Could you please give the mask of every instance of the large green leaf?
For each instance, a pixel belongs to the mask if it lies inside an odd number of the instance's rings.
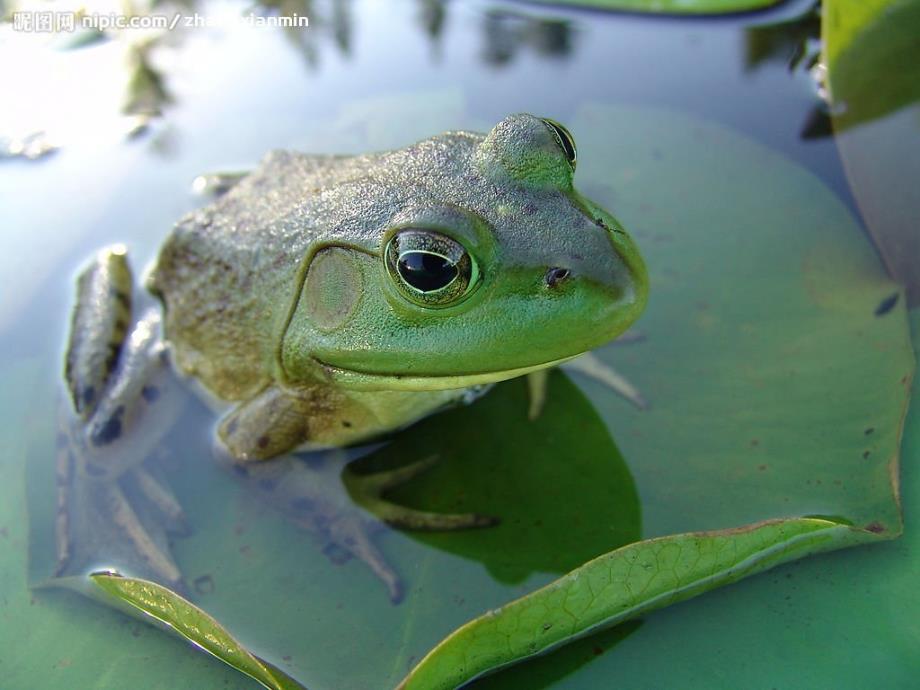
[[[184,462],[170,473],[197,534],[176,544],[177,559],[195,586],[195,601],[259,654],[312,688],[392,687],[440,639],[463,622],[545,586],[563,572],[640,536],[633,479],[642,500],[642,536],[651,537],[745,525],[771,518],[822,514],[847,519],[857,525],[894,534],[900,524],[891,481],[912,361],[901,301],[875,315],[896,291],[848,211],[816,179],[783,158],[721,127],[676,114],[646,109],[591,107],[570,123],[581,147],[578,187],[614,210],[637,236],[650,265],[653,297],[641,326],[646,341],[603,352],[651,399],[652,408],[641,413],[593,383],[582,383],[606,425],[560,374],[553,377],[549,407],[537,425],[526,421],[524,384],[502,385],[478,405],[432,419],[403,435],[375,462],[406,461],[438,451],[443,464],[399,492],[399,499],[424,508],[474,509],[511,517],[496,532],[416,537],[393,533],[382,540],[383,549],[410,585],[405,604],[390,607],[381,586],[357,563],[331,567],[317,547],[245,494],[206,460],[208,436],[194,431],[206,418],[190,416],[176,438]],[[2,611],[36,626],[39,648],[64,653],[71,664],[50,674],[55,685],[157,687],[178,672],[193,685],[214,686],[232,678],[141,629],[133,639],[118,617],[79,602],[41,594],[32,608],[23,595]],[[683,619],[681,649],[661,649],[671,611],[652,616],[626,640],[614,631],[484,680],[496,687],[546,687],[564,677],[565,688],[596,688],[642,657],[646,673],[662,672],[652,659],[691,647],[707,617]],[[3,397],[5,434],[16,440],[21,433],[23,377]],[[47,396],[29,408],[49,451],[54,427],[37,413],[52,401]],[[19,547],[0,555],[15,572],[22,568],[24,532],[16,530]],[[330,126],[317,122],[303,148],[328,144]],[[122,660],[141,653],[157,658],[162,675]],[[88,659],[100,659],[100,649],[113,650],[104,678]],[[0,647],[13,651],[22,645],[0,625]],[[17,455],[0,468],[19,477],[22,457]],[[418,117],[419,101],[396,104]],[[50,382],[57,362],[41,362]],[[630,651],[597,654],[617,643]],[[614,434],[628,469],[607,434]],[[22,524],[22,517],[6,516],[7,524]],[[25,591],[20,578],[10,591]]]

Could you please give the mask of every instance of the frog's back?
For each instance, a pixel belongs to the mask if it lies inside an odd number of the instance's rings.
[[[403,205],[425,198],[433,169],[449,175],[458,149],[469,152],[482,136],[459,132],[438,136],[396,151],[356,156],[315,156],[286,151],[270,151],[257,168],[215,202],[180,219],[162,248],[148,285],[165,305],[165,331],[180,370],[200,380],[209,390],[227,401],[248,398],[279,375],[276,353],[289,316],[299,295],[304,267],[312,249],[327,243],[343,243],[376,252],[381,229]]]
[[[306,251],[320,231],[315,220],[302,213],[304,196],[324,185],[342,160],[335,156],[307,156],[275,150],[264,158],[258,168],[212,204],[188,214],[177,223],[161,250],[149,282],[150,289],[163,301],[165,333],[172,347],[175,362],[181,371],[200,380],[212,392],[225,400],[239,400],[253,395],[272,378],[275,344],[289,312],[297,283],[298,269]]]

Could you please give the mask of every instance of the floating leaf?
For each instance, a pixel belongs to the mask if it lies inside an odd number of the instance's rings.
[[[901,524],[896,495],[898,447],[913,363],[900,290],[885,278],[852,217],[808,174],[790,167],[783,159],[702,123],[679,123],[682,117],[649,110],[640,125],[618,108],[586,108],[572,124],[573,131],[601,132],[604,125],[618,136],[580,138],[592,161],[583,167],[589,179],[605,181],[590,193],[630,200],[621,213],[626,227],[648,229],[638,237],[649,260],[653,288],[648,315],[640,325],[647,340],[622,354],[653,406],[647,413],[618,413],[604,406],[632,468],[664,505],[647,500],[643,505],[653,535],[681,525],[740,524],[746,518],[780,517],[796,511],[842,516],[830,519],[794,518],[712,535],[737,545],[744,566],[735,571],[730,560],[717,571],[683,572],[679,582],[668,567],[652,567],[656,589],[648,592],[650,601],[631,599],[647,579],[613,595],[601,612],[579,610],[556,639],[532,634],[545,624],[543,599],[559,595],[552,585],[466,625],[435,649],[406,682],[406,687],[447,687],[605,625],[734,580],[741,576],[806,554],[900,534]],[[627,554],[688,539],[682,534],[626,547],[575,571],[579,581],[591,566],[603,573]],[[494,644],[507,630],[521,630],[521,638]],[[586,688],[608,677],[585,671]],[[620,168],[604,179],[605,161],[618,160]],[[555,583],[564,591],[572,583],[568,575]],[[679,344],[669,334],[680,333]]]
[[[792,519],[773,521],[740,529],[670,536],[635,543],[599,557],[545,587],[474,620],[455,631],[426,656],[400,685],[398,690],[453,690],[474,678],[655,609],[681,601],[803,555],[863,541],[875,535],[824,519]]]

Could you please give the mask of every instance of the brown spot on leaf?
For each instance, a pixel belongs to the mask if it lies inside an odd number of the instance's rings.
[[[881,523],[875,521],[866,525],[864,529],[867,531],[874,533],[881,533],[887,530]]]

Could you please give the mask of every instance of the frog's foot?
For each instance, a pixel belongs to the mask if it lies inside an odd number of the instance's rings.
[[[179,398],[175,380],[169,373],[159,335],[159,315],[154,311],[143,315],[130,330],[132,280],[123,248],[103,250],[80,275],[66,360],[66,377],[72,404],[61,403],[57,458],[57,501],[56,534],[58,557],[57,576],[82,575],[91,570],[109,568],[151,579],[173,588],[181,587],[181,575],[169,551],[169,535],[186,532],[182,511],[177,500],[157,475],[157,468],[150,458],[178,411]]]
[[[227,453],[226,446],[215,444],[213,451],[220,464],[233,472],[236,477],[253,488],[255,494],[297,526],[316,535],[322,544],[324,553],[336,564],[341,564],[353,557],[363,562],[386,586],[391,600],[396,604],[402,599],[403,589],[400,579],[373,542],[372,537],[384,529],[384,524],[374,516],[355,505],[343,483],[343,469],[347,458],[342,451],[318,452],[305,457],[288,454],[264,461],[240,462]]]
[[[494,519],[476,515],[445,515],[403,508],[380,498],[387,490],[407,481],[432,465],[433,458],[381,474],[359,476],[347,469],[345,451],[316,452],[304,457],[288,454],[268,460],[241,463],[233,459],[222,445],[216,443],[214,450],[218,460],[259,493],[271,507],[278,510],[294,524],[318,536],[323,545],[324,552],[333,562],[340,563],[353,557],[363,562],[386,585],[391,601],[398,603],[403,597],[403,583],[373,542],[373,537],[385,529],[385,523],[401,527],[434,530],[489,526],[495,523]]]
[[[166,484],[156,477],[156,468],[140,465],[126,469],[114,478],[98,471],[98,459],[89,445],[83,443],[80,424],[71,422],[60,435],[57,457],[57,513],[55,523],[57,551],[56,577],[79,575],[102,568],[110,568],[155,581],[180,592],[184,589],[181,573],[171,554],[169,546],[170,536],[187,534],[188,530],[181,506]]]
[[[292,515],[291,520],[297,525],[309,531],[320,534],[326,542],[323,552],[334,563],[340,564],[354,557],[363,562],[385,586],[392,603],[397,604],[403,599],[404,593],[402,581],[373,542],[372,537],[382,530],[382,523],[354,509],[329,521],[315,514]]]
[[[601,360],[591,351],[561,365],[565,370],[578,372],[591,378],[605,385],[640,409],[647,409],[648,403],[636,387],[620,374]],[[529,395],[530,402],[528,416],[531,421],[538,418],[545,404],[547,379],[548,374],[547,370],[539,370],[528,375]],[[642,336],[637,335],[635,340],[641,340]]]
[[[390,470],[366,475],[359,475],[346,468],[344,479],[346,485],[354,500],[388,524],[397,528],[425,531],[442,531],[486,527],[492,526],[498,523],[498,518],[473,513],[459,514],[438,513],[413,509],[390,502],[384,498],[386,492],[405,483],[435,465],[438,459],[434,456]]]

